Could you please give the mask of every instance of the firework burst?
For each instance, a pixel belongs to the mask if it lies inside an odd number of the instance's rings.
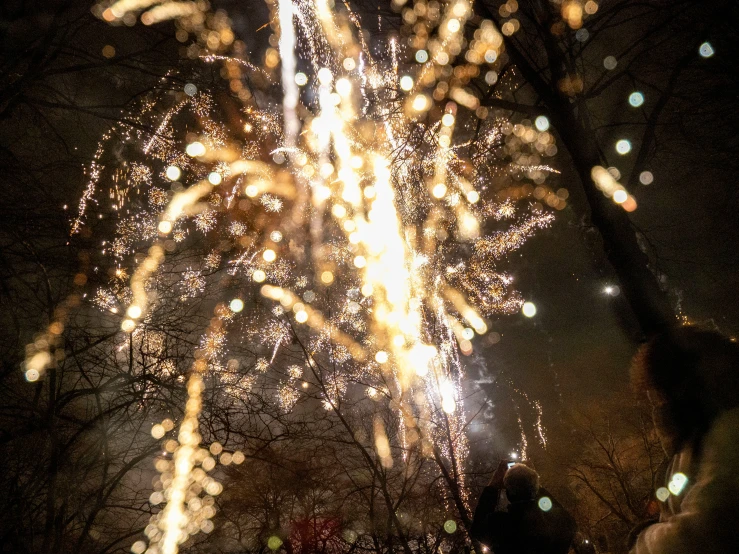
[[[271,4],[279,48],[268,49],[263,68],[245,59],[224,16],[206,12],[203,3],[156,0],[122,0],[97,7],[105,21],[118,22],[137,14],[147,26],[168,18],[193,37],[202,62],[223,64],[241,119],[228,119],[210,93],[194,87],[172,97],[163,116],[155,116],[150,104],[140,111],[138,127],[125,133],[137,161],[128,164],[127,179],[115,182],[118,231],[105,250],[114,265],[131,271],[127,284],[118,277],[94,299],[103,310],[124,314],[120,328],[133,335],[171,301],[189,304],[224,285],[224,274],[239,298],[222,297],[197,349],[188,387],[189,401],[167,471],[171,476],[162,494],[167,506],[151,525],[149,552],[172,553],[194,531],[193,520],[205,531],[212,510],[188,512],[185,505],[205,506],[197,498],[210,458],[198,445],[197,423],[205,372],[219,375],[230,394],[245,394],[260,376],[267,376],[283,349],[298,341],[305,347],[305,365],[289,365],[277,388],[277,402],[287,412],[301,399],[300,382],[326,359],[335,369],[322,388],[324,407],[334,410],[351,383],[361,383],[370,398],[383,397],[397,408],[402,448],[462,461],[467,451],[462,393],[463,370],[459,354],[470,354],[474,335],[487,333],[490,315],[517,311],[524,302],[501,264],[507,254],[521,247],[529,236],[552,222],[552,214],[528,199],[534,189],[526,179],[541,187],[551,169],[542,163],[553,137],[525,122],[513,125],[488,113],[468,86],[475,78],[489,80],[502,49],[502,36],[489,20],[471,29],[472,5],[468,0],[422,3],[404,14],[403,46],[395,38],[369,47],[363,40],[358,17],[347,6],[334,10],[328,0],[280,0]],[[102,202],[104,183],[118,168],[105,166],[105,152],[113,134],[107,134],[94,157],[73,233],[85,225],[91,203]],[[224,363],[230,335],[259,342],[262,353],[246,376],[237,365]],[[376,447],[384,465],[392,465],[386,430],[375,420]],[[33,351],[26,367],[29,380],[40,376],[48,359]],[[177,256],[198,244],[203,252],[196,263]],[[256,101],[256,97],[282,96],[281,105]],[[262,298],[244,310],[246,296]],[[157,293],[169,287],[177,291],[175,296]],[[310,76],[297,71],[303,64],[311,68]],[[218,491],[211,479],[204,488]]]

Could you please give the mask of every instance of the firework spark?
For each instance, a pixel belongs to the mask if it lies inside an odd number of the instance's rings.
[[[500,268],[503,259],[553,219],[541,205],[529,204],[518,181],[531,178],[552,207],[563,208],[564,201],[541,186],[551,169],[541,161],[553,139],[528,122],[513,125],[490,116],[466,85],[481,74],[481,67],[496,65],[503,38],[491,21],[482,21],[472,39],[464,33],[473,11],[470,0],[452,0],[441,8],[417,10],[407,28],[411,50],[392,39],[374,56],[363,40],[358,16],[347,8],[332,10],[326,0],[278,0],[273,27],[279,31],[279,50],[268,49],[263,68],[247,61],[231,46],[235,38],[224,17],[204,17],[205,3],[158,0],[120,0],[95,12],[111,23],[137,13],[145,25],[169,18],[196,38],[202,63],[223,63],[232,89],[242,104],[240,120],[227,119],[207,91],[192,89],[176,99],[158,120],[147,108],[138,116],[156,131],[126,131],[139,156],[117,188],[118,233],[106,250],[118,267],[131,266],[130,283],[98,290],[95,301],[103,310],[125,312],[120,328],[132,334],[154,316],[168,296],[157,294],[176,273],[177,301],[187,305],[218,287],[216,268],[225,267],[243,291],[258,291],[265,303],[246,311],[240,298],[238,314],[221,304],[200,342],[188,385],[189,400],[174,452],[174,475],[166,491],[167,504],[150,535],[150,547],[171,554],[206,517],[184,509],[197,467],[210,465],[197,432],[203,371],[218,373],[229,391],[246,390],[272,367],[297,335],[307,335],[309,366],[323,353],[339,368],[324,388],[324,407],[333,411],[358,375],[369,397],[391,399],[400,412],[398,434],[406,451],[417,446],[446,460],[464,460],[467,451],[460,356],[472,352],[474,335],[487,332],[486,316],[517,311],[524,301],[512,287],[513,277]],[[224,364],[232,321],[241,318],[245,332],[264,348],[249,374],[239,377],[239,364]],[[109,133],[103,138],[88,171],[89,178],[73,228],[78,233],[102,188]],[[282,375],[276,401],[288,413],[300,399],[304,366],[290,365]],[[177,254],[198,240],[209,242],[199,266],[177,265]],[[384,466],[393,464],[386,429],[375,419],[375,446]],[[254,92],[266,95],[277,80],[282,82],[282,109],[257,104]],[[26,370],[39,378],[50,359],[42,349],[32,354]],[[198,131],[186,137],[184,121],[198,121]],[[297,72],[302,59],[314,70],[310,76]]]

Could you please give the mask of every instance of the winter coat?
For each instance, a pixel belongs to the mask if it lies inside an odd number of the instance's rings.
[[[725,412],[717,418],[700,442],[699,450],[695,448],[685,448],[674,457],[668,470],[666,486],[670,495],[662,504],[662,512],[659,523],[653,524],[640,533],[630,554],[718,554],[739,553],[739,407]]]
[[[475,513],[471,531],[472,537],[491,549],[494,554],[568,554],[576,529],[574,520],[570,515],[543,487],[535,499],[510,503],[505,511],[496,511],[500,490],[494,487],[486,487],[481,496]]]

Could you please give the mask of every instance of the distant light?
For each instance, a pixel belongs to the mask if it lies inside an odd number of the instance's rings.
[[[339,204],[334,204],[331,211],[334,216],[338,218],[343,218],[346,216],[347,212],[346,208],[343,205]]]
[[[184,86],[184,91],[186,95],[191,96],[191,97],[196,95],[197,93],[197,86],[191,83],[189,83]]]
[[[495,70],[491,70],[485,73],[485,81],[488,85],[492,85],[496,83],[498,79],[498,74]]]
[[[510,457],[514,460],[518,459],[518,453],[516,452],[511,452]]]
[[[238,298],[235,298],[230,302],[229,307],[233,312],[238,313],[242,311],[244,307],[244,304],[242,300]]]
[[[137,305],[132,305],[127,309],[127,314],[130,318],[135,319],[139,318],[142,314],[142,308]]]
[[[400,80],[400,88],[405,91],[410,91],[413,87],[414,83],[413,78],[407,75],[404,75]]]
[[[308,313],[304,310],[299,310],[295,315],[296,320],[300,323],[305,323],[308,319]]]
[[[447,191],[447,186],[443,183],[438,183],[433,187],[432,192],[432,194],[435,198],[440,199],[444,197]]]
[[[196,141],[187,145],[186,150],[187,155],[193,157],[197,157],[201,156],[205,154],[206,150],[205,146],[201,143]]]
[[[590,35],[588,30],[584,28],[580,28],[576,33],[575,35],[576,39],[580,42],[584,42],[587,41]]]
[[[208,177],[208,181],[213,185],[217,185],[221,183],[222,181],[222,177],[219,173],[215,172],[211,172]]]
[[[318,71],[317,75],[319,82],[323,85],[327,85],[331,83],[333,79],[333,75],[330,69],[324,67]]]
[[[167,168],[165,173],[168,179],[172,181],[177,181],[181,175],[181,171],[179,167],[172,165]]]
[[[121,329],[125,332],[132,332],[135,328],[136,325],[134,321],[130,319],[124,319],[121,325]]]
[[[274,242],[279,242],[282,240],[283,236],[281,232],[276,230],[270,233],[270,239]]]
[[[699,46],[699,52],[700,56],[704,58],[708,58],[712,57],[715,53],[713,46],[709,42],[705,42]]]
[[[383,364],[387,362],[388,360],[388,355],[386,352],[382,351],[378,351],[375,356],[375,359],[378,363]]]
[[[295,79],[295,83],[299,86],[304,86],[308,83],[308,78],[306,74],[301,72],[297,72],[294,78]]]
[[[266,280],[266,273],[262,270],[258,269],[254,271],[252,275],[252,279],[256,282],[260,283]]]
[[[263,253],[262,257],[265,261],[270,262],[274,261],[276,258],[276,254],[274,250],[270,249],[266,249]]]
[[[156,439],[160,439],[165,435],[166,431],[164,427],[160,424],[156,424],[152,426],[151,433],[152,437]]]
[[[467,200],[471,203],[476,203],[479,201],[480,197],[479,193],[473,190],[466,193]]]
[[[172,223],[169,221],[164,220],[166,221],[161,221],[158,225],[158,231],[163,234],[168,234],[172,229]]]
[[[538,504],[539,507],[542,511],[547,512],[551,510],[552,506],[552,502],[550,498],[546,496],[544,496],[539,499]]]
[[[471,340],[474,336],[474,331],[470,328],[465,328],[462,332],[462,337],[467,340]]]
[[[455,521],[451,520],[447,520],[444,524],[444,530],[449,534],[453,534],[457,529],[457,525]]]
[[[644,171],[640,173],[639,177],[639,181],[644,185],[649,185],[654,181],[654,177],[652,173],[649,171]]]
[[[268,540],[267,545],[269,549],[274,551],[279,549],[283,542],[279,537],[275,536],[271,536]]]
[[[332,272],[330,271],[323,271],[321,275],[321,281],[325,284],[329,285],[330,284],[334,281],[334,276]]]
[[[669,490],[665,487],[661,487],[656,490],[656,496],[659,501],[664,502],[669,498],[670,494]]]
[[[617,59],[613,56],[608,56],[604,59],[603,63],[604,67],[608,70],[612,70],[616,68],[617,64]]]
[[[620,139],[616,144],[615,148],[618,153],[622,155],[628,154],[631,150],[631,142],[625,139]]]
[[[354,265],[358,268],[362,268],[366,266],[366,258],[360,255],[355,257],[353,261]]]
[[[614,203],[620,204],[625,203],[628,198],[628,194],[625,190],[621,189],[614,191],[613,198]]]
[[[668,489],[670,493],[676,496],[680,494],[684,489],[688,482],[688,477],[684,474],[679,472],[672,475],[670,482],[668,484]]]
[[[455,119],[454,115],[450,113],[445,113],[441,120],[441,121],[444,126],[451,127],[454,123]]]
[[[336,89],[340,96],[344,97],[348,96],[351,92],[352,88],[352,84],[348,79],[344,78],[340,78],[336,84]]]
[[[535,316],[537,312],[537,309],[534,303],[530,302],[525,302],[522,307],[522,312],[525,317],[531,318]]]
[[[356,63],[354,59],[350,57],[348,57],[343,60],[342,64],[345,70],[350,71],[354,70],[356,67]]]
[[[540,132],[544,132],[548,130],[550,126],[550,123],[547,117],[543,115],[539,115],[535,120],[535,126]]]
[[[618,296],[620,293],[620,287],[616,285],[610,285],[604,288],[604,293],[614,297]]]
[[[420,94],[416,96],[413,101],[412,104],[413,109],[417,111],[424,111],[428,106],[429,102],[427,96]]]
[[[630,94],[629,99],[628,98],[629,104],[633,107],[639,107],[643,105],[644,101],[644,97],[642,93],[637,91]]]
[[[40,377],[40,373],[38,370],[34,369],[30,369],[25,372],[25,377],[28,382],[37,382]]]
[[[418,63],[423,63],[427,62],[429,58],[428,53],[426,50],[418,50],[415,55],[415,58]]]

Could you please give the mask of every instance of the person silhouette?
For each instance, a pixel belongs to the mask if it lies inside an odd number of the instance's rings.
[[[665,484],[655,492],[661,508],[659,522],[641,526],[630,554],[725,554],[739,551],[739,421],[739,345],[715,332],[687,326],[657,336],[639,350],[632,365],[632,383],[647,396],[653,408],[654,424],[664,450],[672,459],[667,471]]]
[[[502,461],[496,470],[490,483],[483,491],[476,509],[471,530],[471,536],[497,554],[567,554],[572,544],[576,529],[574,519],[544,488],[540,487],[538,473],[524,464],[513,464],[509,469],[507,461]],[[502,491],[508,499],[508,505],[503,508],[499,506]]]

